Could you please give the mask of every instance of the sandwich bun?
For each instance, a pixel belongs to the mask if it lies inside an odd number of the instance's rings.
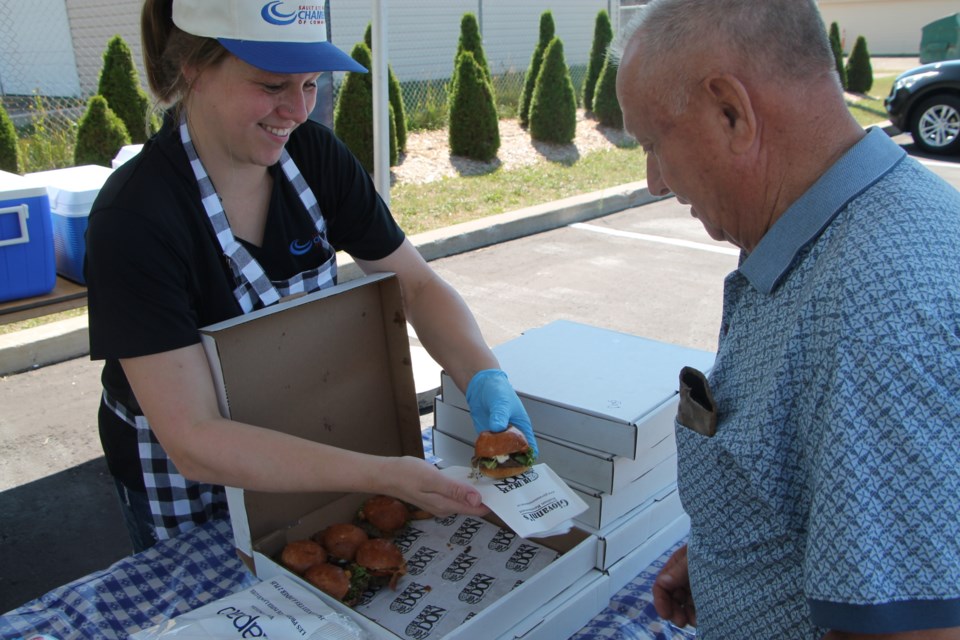
[[[390,588],[395,590],[397,580],[407,572],[406,563],[399,548],[391,541],[380,538],[371,538],[358,547],[355,559],[356,564],[364,569],[373,578],[388,579]]]
[[[375,528],[380,535],[391,536],[405,527],[411,518],[409,510],[405,504],[395,498],[384,495],[375,495],[365,501],[358,512],[358,518]]]
[[[510,426],[505,431],[499,432],[484,431],[479,434],[475,442],[474,448],[473,467],[485,476],[496,479],[501,479],[520,475],[530,470],[531,464],[521,464],[512,456],[519,455],[531,460],[531,448],[525,437],[516,427]],[[495,461],[494,466],[490,466],[483,461],[489,462],[498,457],[510,456],[506,461]]]
[[[343,601],[347,595],[350,589],[350,577],[348,573],[338,566],[327,563],[315,565],[309,568],[304,575],[304,578],[314,586],[339,601]]]
[[[287,543],[281,553],[281,564],[294,573],[302,576],[311,566],[327,562],[327,556],[325,549],[319,544],[311,540],[298,540]]]
[[[322,544],[330,557],[339,560],[349,562],[353,561],[357,550],[368,538],[367,533],[361,528],[351,523],[338,523],[329,526],[314,538]]]

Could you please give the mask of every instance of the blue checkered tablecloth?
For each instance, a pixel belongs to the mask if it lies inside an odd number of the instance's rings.
[[[215,520],[172,539],[162,541],[146,551],[123,559],[106,569],[86,576],[56,589],[0,617],[0,639],[15,640],[34,634],[47,634],[61,640],[85,639],[124,640],[132,633],[249,587],[260,581],[247,571],[235,552],[232,530],[228,520]],[[657,573],[671,553],[670,549],[611,598],[609,605],[573,637],[577,640],[657,640],[684,639],[692,636],[660,620],[652,604],[651,588]],[[429,443],[425,442],[429,459]]]
[[[47,634],[62,640],[85,639],[124,640],[129,634],[251,586],[259,580],[248,572],[236,555],[229,520],[217,520],[196,528],[172,540],[163,541],[146,551],[126,558],[105,569],[58,588],[0,617],[0,637],[11,640],[34,634]],[[575,640],[609,639],[614,640],[663,640],[690,637],[659,620],[652,604],[651,587],[658,570],[669,555],[669,551],[617,593],[606,608],[574,636]]]
[[[250,586],[258,581],[241,563],[234,548],[231,526],[228,520],[217,520],[196,528],[174,539],[164,541],[141,553],[124,558],[108,568],[81,578],[56,589],[0,617],[0,638],[13,639],[32,634],[48,634],[62,640],[87,638],[124,640],[130,633],[176,616]]]

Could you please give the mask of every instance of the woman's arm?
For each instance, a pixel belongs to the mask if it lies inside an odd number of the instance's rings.
[[[479,494],[467,485],[449,479],[424,461],[413,457],[394,458],[369,455],[336,448],[268,429],[226,419],[220,416],[212,378],[203,348],[199,344],[163,353],[122,360],[121,364],[145,415],[158,439],[182,475],[192,480],[239,487],[252,490],[283,492],[314,492],[319,491],[385,493],[409,502],[438,515],[454,513],[484,514]]]

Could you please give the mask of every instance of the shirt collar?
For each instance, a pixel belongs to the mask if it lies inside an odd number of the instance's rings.
[[[765,294],[770,294],[789,270],[799,252],[816,239],[842,209],[854,198],[870,187],[889,171],[906,155],[903,149],[895,143],[879,128],[873,128],[817,180],[814,185],[789,207],[766,233],[753,251],[743,261],[739,269],[757,290]]]

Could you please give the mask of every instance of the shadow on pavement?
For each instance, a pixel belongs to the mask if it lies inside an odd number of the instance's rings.
[[[107,470],[105,461],[102,457],[0,493],[0,612],[7,612],[59,586],[95,571],[105,568],[132,552],[117,500],[112,479]]]

